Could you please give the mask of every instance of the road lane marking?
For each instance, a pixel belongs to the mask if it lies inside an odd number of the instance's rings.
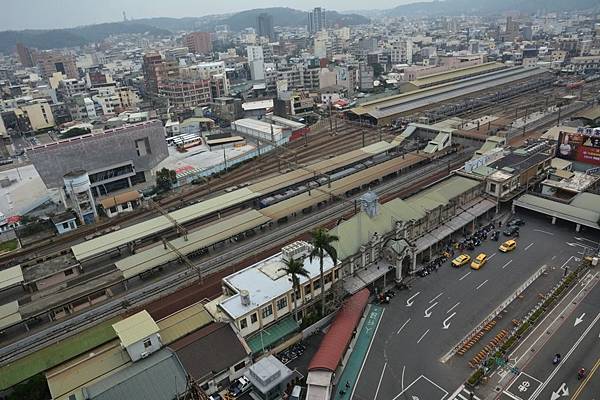
[[[413,299],[419,295],[420,293],[421,292],[417,292],[406,301],[406,306],[409,307],[413,305]]]
[[[421,341],[427,334],[430,330],[431,329],[427,329],[423,335],[418,339],[417,343],[418,345]]]
[[[600,313],[598,313],[596,317],[571,348],[555,369],[552,372],[533,394],[530,400],[535,400],[545,388],[558,372],[571,355],[587,335],[594,326],[600,317]]]
[[[510,260],[501,267],[503,269],[504,269],[509,265],[511,264],[513,260],[512,259]]]
[[[551,260],[554,260],[556,257],[556,255],[553,255]]]
[[[491,254],[488,258],[488,261],[496,255],[498,254],[496,253]]]
[[[448,310],[447,310],[446,314],[450,313],[450,312],[460,304],[460,302],[457,302],[455,305]]]
[[[387,366],[387,362],[385,362],[383,368],[375,394],[373,400],[376,400],[378,395],[383,377]]]
[[[399,334],[405,326],[409,323],[411,319],[410,318],[398,329],[397,334]]]
[[[569,267],[567,265],[570,261],[570,260],[574,258],[574,256],[570,256],[562,265],[560,269],[564,269]]]
[[[430,307],[425,310],[425,315],[424,313],[425,318],[429,318],[431,315],[431,314],[430,310],[435,307],[438,303],[439,302],[435,302],[435,303],[430,306]]]
[[[585,387],[600,365],[600,358],[598,358],[598,359],[592,370],[589,372],[587,376],[584,380],[576,390],[571,399],[572,400],[576,400],[579,396],[581,392]]]
[[[529,347],[522,355],[515,360],[515,365],[526,355],[528,354],[533,347],[537,344],[540,339],[544,338],[543,334],[538,336],[538,337]],[[559,302],[553,309],[557,309],[568,297],[577,287],[575,284],[569,291]],[[561,320],[564,312],[565,312],[566,308],[559,313],[546,329],[549,330],[560,318]],[[552,313],[548,313],[538,324],[537,322],[538,327],[542,325],[546,319],[550,317]],[[525,342],[523,341],[513,350],[511,354],[515,354],[518,350]],[[585,286],[576,294],[574,298],[576,298],[585,290]],[[583,275],[582,279],[586,277],[589,273],[588,271]],[[533,334],[537,327],[530,333]]]
[[[470,275],[472,271],[468,271],[470,272],[466,273],[463,277],[459,278],[459,281],[461,281],[469,275]]]
[[[356,383],[358,383],[360,379],[362,372],[363,369],[370,352],[373,343],[382,319],[383,319],[383,315],[385,311],[385,309],[383,309],[379,318],[379,320],[376,327],[372,337],[368,348],[364,358],[356,380]],[[354,384],[352,387],[352,390],[350,398],[354,398],[354,394],[355,390],[358,385]]]
[[[543,233],[549,235],[554,235],[554,233],[538,229],[534,229],[533,231],[535,231]]]
[[[530,243],[528,246],[526,246],[524,250],[526,251],[533,245],[534,245],[535,242]]]
[[[488,282],[487,278],[485,281],[478,286],[477,286],[476,290],[478,290],[484,285]]]
[[[401,383],[401,389],[404,390],[404,379],[406,366],[404,365],[402,370]]]
[[[436,300],[443,294],[443,292],[439,294],[435,297],[429,301],[429,304],[433,303]]]

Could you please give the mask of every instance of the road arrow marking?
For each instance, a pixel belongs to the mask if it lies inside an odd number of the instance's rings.
[[[575,327],[582,322],[584,317],[585,317],[586,313],[584,313],[579,317],[577,317],[574,323],[574,327]]]
[[[439,294],[431,300],[430,299],[429,304],[433,303],[436,300],[443,294],[443,292]]]
[[[406,301],[406,306],[408,307],[410,307],[414,304],[413,299],[421,293],[419,292],[417,292]]]
[[[449,320],[453,318],[456,314],[456,312],[454,312],[447,318],[443,321],[443,328],[441,329],[448,329],[450,325],[450,324]]]
[[[433,308],[439,303],[437,302],[435,302],[435,303],[431,305],[428,309],[425,310],[425,318],[429,318],[430,317],[432,313],[429,311]]]
[[[556,400],[559,398],[565,396],[563,397],[569,396],[569,390],[565,383],[562,383],[562,384],[559,389],[555,392],[553,391],[551,396],[551,400]]]

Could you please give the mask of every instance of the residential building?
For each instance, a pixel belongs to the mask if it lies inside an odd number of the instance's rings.
[[[268,38],[272,40],[274,38],[273,19],[272,15],[265,13],[260,13],[257,18],[257,32],[259,36]]]
[[[140,206],[142,197],[139,191],[129,191],[101,199],[99,202],[107,217],[111,218],[124,213],[132,212]]]
[[[218,97],[213,99],[215,100],[211,106],[213,112],[215,116],[222,120],[230,123],[234,121],[242,118],[244,113],[242,106],[242,100],[240,99],[228,97]]]
[[[56,230],[59,235],[69,232],[77,228],[77,217],[71,210],[66,212],[62,213],[52,216],[50,219]]]
[[[157,95],[159,86],[166,80],[177,76],[178,72],[178,66],[176,61],[168,60],[164,60],[159,53],[147,53],[149,54],[144,54],[142,67],[146,92]]]
[[[176,78],[163,81],[159,87],[159,95],[168,100],[170,106],[180,111],[188,109],[192,109],[198,106],[206,105],[212,102],[211,81],[200,78]]]
[[[413,46],[411,40],[402,40],[392,45],[390,55],[392,64],[412,64],[413,60]]]
[[[172,343],[169,347],[173,349],[186,371],[194,381],[208,395],[227,388],[230,382],[244,375],[251,362],[250,352],[230,324],[216,322],[208,325]],[[198,362],[201,358],[202,362]]]
[[[19,119],[23,119],[29,131],[36,131],[51,128],[55,126],[54,118],[50,104],[44,100],[34,100],[14,110],[18,120]]]
[[[78,78],[79,76],[76,65],[76,61],[74,55],[66,54],[56,51],[45,51],[37,53],[36,58],[37,66],[41,77],[48,79],[56,72],[60,72],[69,78]]]
[[[35,55],[33,51],[21,43],[16,43],[16,49],[18,56],[20,62],[22,66],[26,68],[32,68],[35,64]]]
[[[309,33],[315,33],[326,29],[326,25],[325,14],[324,10],[320,7],[315,7],[312,11],[308,13],[308,29]]]
[[[197,54],[207,54],[211,53],[213,48],[212,43],[211,34],[208,32],[194,32],[187,34],[184,38],[184,45],[188,47],[189,50]]]
[[[264,55],[262,46],[247,46],[246,50],[247,50],[248,65],[250,69],[251,80],[265,80],[265,74]]]
[[[374,72],[373,68],[366,63],[362,62],[359,64],[358,75],[359,76],[358,83],[359,89],[362,91],[366,91],[373,90],[374,86]]]

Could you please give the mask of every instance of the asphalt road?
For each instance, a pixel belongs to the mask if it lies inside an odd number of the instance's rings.
[[[583,300],[578,304],[574,311],[563,320],[561,325],[527,365],[512,381],[499,397],[500,400],[554,400],[565,399],[596,400],[600,399],[600,374],[598,370],[600,362],[600,285],[596,284]],[[578,380],[577,371],[583,367],[588,371],[586,379]],[[557,365],[553,365],[552,359],[556,353],[562,354],[562,361]],[[579,285],[583,291],[585,284],[592,285],[598,281],[584,279]],[[600,272],[592,271],[587,275],[590,279]]]
[[[575,233],[573,226],[550,225],[545,219],[526,216],[527,225],[522,227],[517,249],[509,254],[500,253],[497,249],[500,242],[487,241],[470,253],[473,258],[480,252],[487,253],[490,258],[487,264],[477,272],[466,266],[455,268],[449,267],[449,262],[437,272],[417,280],[410,291],[399,292],[387,308],[358,381],[353,398],[374,400],[411,399],[417,398],[426,400],[447,399],[472,371],[466,365],[468,358],[453,357],[444,364],[439,359],[446,353],[508,297],[526,280],[543,265],[549,266],[548,275],[537,279],[548,288],[558,281],[564,272],[561,267],[575,262],[586,245],[582,236]],[[594,241],[598,237],[588,237]]]

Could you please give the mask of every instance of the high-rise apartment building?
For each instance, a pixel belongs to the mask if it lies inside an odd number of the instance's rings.
[[[35,64],[34,56],[34,52],[32,50],[25,46],[21,43],[17,43],[16,45],[16,49],[20,63],[25,67],[33,67]]]
[[[270,39],[274,39],[273,19],[272,15],[265,13],[260,13],[257,18],[257,31],[260,37],[266,37]]]
[[[173,60],[166,60],[158,53],[149,53],[144,55],[142,67],[144,75],[146,91],[152,94],[157,94],[159,85],[167,79],[175,77],[178,75],[178,71],[177,62]]]
[[[247,55],[248,63],[252,80],[264,80],[265,78],[264,55],[262,46],[247,46]]]
[[[390,54],[391,56],[391,64],[412,64],[413,52],[413,48],[411,40],[401,40],[400,42],[396,43],[392,46]]]
[[[313,11],[308,13],[308,29],[310,33],[315,33],[320,31],[326,29],[325,12],[321,7],[317,7],[313,9]]]
[[[64,54],[57,51],[46,51],[37,53],[36,59],[39,72],[42,77],[48,80],[54,73],[59,72],[68,77],[69,78],[78,78],[78,74],[76,64],[76,60],[74,56],[69,54]]]
[[[192,32],[184,37],[184,45],[187,46],[189,50],[197,54],[206,54],[211,53],[213,48],[212,43],[211,36],[209,32]]]

